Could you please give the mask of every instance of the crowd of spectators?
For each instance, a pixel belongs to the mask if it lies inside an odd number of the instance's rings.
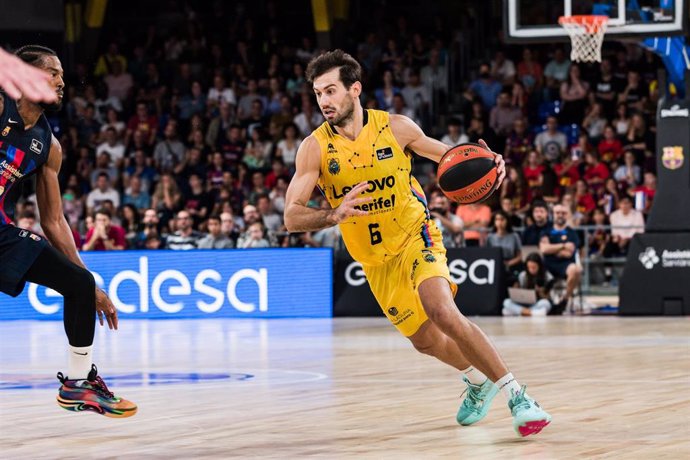
[[[82,250],[232,248],[341,245],[337,229],[288,236],[282,221],[286,188],[294,171],[296,153],[302,139],[324,121],[304,77],[305,64],[319,52],[309,36],[301,37],[275,27],[276,4],[271,1],[265,30],[257,34],[256,20],[216,1],[210,14],[202,15],[188,6],[184,14],[153,17],[145,33],[114,37],[91,66],[79,62],[68,74],[64,109],[50,120],[56,128],[64,155],[61,177],[64,209],[78,245]],[[507,270],[517,280],[524,268],[525,246],[536,248],[550,273],[567,277],[569,263],[553,270],[555,257],[574,258],[587,239],[590,256],[614,257],[624,255],[631,237],[643,224],[656,190],[654,116],[658,95],[655,78],[660,63],[654,55],[634,46],[611,46],[600,64],[580,65],[568,61],[564,48],[545,45],[498,49],[486,63],[478,63],[467,81],[449,82],[452,54],[448,37],[421,34],[400,20],[389,31],[361,31],[361,39],[350,51],[363,65],[366,79],[362,105],[408,116],[450,145],[484,139],[507,160],[506,184],[487,204],[457,207],[437,190],[432,168],[417,165],[415,171],[425,186],[432,216],[443,230],[445,246],[486,245],[502,247]],[[554,249],[551,232],[560,227],[574,229],[582,225],[598,226],[596,230],[576,231],[572,250]],[[18,218],[39,231],[41,227],[31,193],[18,206]],[[310,206],[329,205],[315,192]],[[226,33],[218,33],[218,24],[228,24]],[[449,94],[450,87],[463,88],[457,95]],[[607,224],[626,227],[609,231]]]

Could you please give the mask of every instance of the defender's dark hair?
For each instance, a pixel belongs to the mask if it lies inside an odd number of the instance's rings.
[[[57,56],[57,53],[53,50],[49,48],[39,45],[28,45],[21,47],[15,51],[15,55],[25,62],[31,65],[36,66],[38,65],[44,56]]]
[[[307,81],[312,85],[316,78],[335,68],[339,68],[340,79],[347,90],[354,82],[361,81],[362,75],[362,70],[360,64],[349,54],[340,49],[327,52],[311,60],[308,65],[305,73]]]

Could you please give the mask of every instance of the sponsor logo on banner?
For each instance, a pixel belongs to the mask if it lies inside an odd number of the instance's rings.
[[[644,267],[649,270],[653,269],[659,262],[661,268],[690,268],[690,250],[685,249],[679,250],[672,250],[664,249],[660,257],[654,248],[649,247],[639,254],[638,258]]]
[[[469,265],[462,259],[455,259],[449,263],[449,270],[452,281],[457,284],[462,284],[468,280],[477,285],[490,285],[495,283],[495,269],[496,261],[491,259],[478,259],[474,261]]]
[[[680,168],[683,164],[684,159],[683,150],[683,146],[663,146],[662,163],[667,169],[674,170]]]
[[[690,112],[689,112],[688,108],[680,109],[680,106],[677,104],[675,104],[669,108],[671,109],[662,109],[660,113],[660,118],[679,117],[684,117],[686,118],[690,116]]]
[[[245,317],[267,318],[272,317],[330,317],[332,288],[331,250],[262,249],[252,251],[251,258],[244,250],[188,251],[142,251],[87,253],[80,255],[92,270],[97,285],[107,293],[118,311],[123,317],[152,319],[162,318]],[[45,287],[30,283],[18,298],[0,297],[0,320],[27,319],[62,319],[63,300],[58,293]],[[301,266],[299,276],[295,277],[294,266]],[[32,233],[21,230],[28,237],[34,238]]]
[[[654,248],[648,247],[639,255],[638,259],[647,270],[652,269],[660,260]]]
[[[360,263],[355,261],[350,263],[347,267],[345,271],[345,278],[348,284],[354,287],[361,286],[367,282],[365,274]]]

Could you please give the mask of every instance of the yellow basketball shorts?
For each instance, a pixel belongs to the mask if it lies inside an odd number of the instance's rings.
[[[453,296],[457,293],[457,285],[451,280],[447,264],[446,251],[442,243],[442,237],[434,222],[430,221],[425,229],[411,240],[402,252],[382,265],[376,266],[362,266],[372,291],[383,312],[398,330],[407,337],[413,335],[428,318],[422,305],[418,290],[419,285],[428,278],[439,277],[448,280]]]

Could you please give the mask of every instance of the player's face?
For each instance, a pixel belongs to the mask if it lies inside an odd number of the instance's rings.
[[[317,102],[326,120],[333,125],[338,126],[343,126],[352,120],[355,103],[355,98],[359,97],[361,90],[361,85],[358,81],[351,85],[350,90],[346,89],[340,78],[340,68],[335,68],[318,77],[314,80],[313,87],[316,96]]]
[[[52,111],[57,111],[61,109],[62,105],[64,88],[65,84],[63,79],[64,73],[60,60],[55,56],[44,56],[42,62],[41,68],[46,71],[51,75],[50,85],[54,88],[58,96],[58,101],[51,103],[40,103],[41,107],[45,110]]]

